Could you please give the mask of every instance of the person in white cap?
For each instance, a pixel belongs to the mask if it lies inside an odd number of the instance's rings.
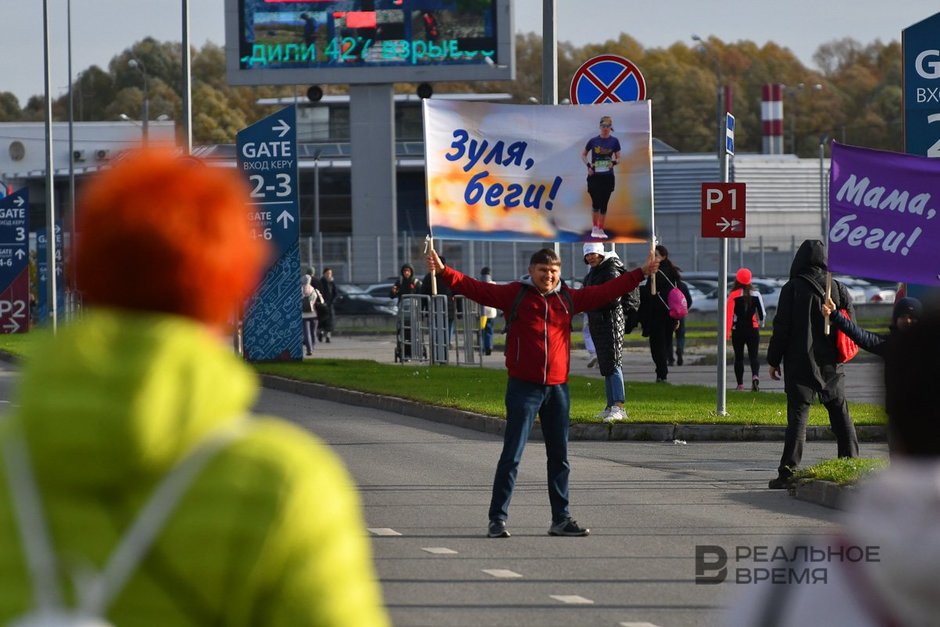
[[[625,398],[624,383],[622,371],[622,355],[625,320],[620,296],[599,308],[587,312],[589,329],[594,345],[600,373],[605,377],[606,407],[596,415],[606,423],[625,420],[629,417],[624,407]],[[615,251],[606,251],[602,243],[584,243],[583,250],[585,263],[591,267],[584,279],[584,286],[598,285],[616,278],[625,271],[623,263]]]

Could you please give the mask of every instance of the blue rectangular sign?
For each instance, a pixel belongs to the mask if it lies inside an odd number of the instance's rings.
[[[932,157],[940,157],[940,35],[940,12],[903,30],[902,34],[904,119],[905,151],[910,154]]]
[[[29,212],[28,189],[24,188],[8,196],[0,198],[0,333],[21,333],[29,330]]]
[[[243,324],[243,342],[245,359],[256,361],[302,359],[302,330],[300,288],[298,173],[296,131],[296,109],[292,105],[238,132],[236,139],[238,166],[248,181],[253,209],[254,237],[268,240],[273,246],[273,261],[247,306]]]
[[[48,286],[47,235],[47,231],[44,229],[36,232],[37,262],[36,321],[41,324],[45,323],[49,317]],[[56,310],[62,313],[65,309],[65,293],[64,270],[62,261],[63,257],[63,241],[61,225],[57,224],[55,229],[56,281]]]
[[[940,12],[902,30],[903,94],[904,147],[906,153],[934,158],[940,157],[940,34]],[[912,284],[907,286],[907,295],[926,300],[940,299],[936,288]]]

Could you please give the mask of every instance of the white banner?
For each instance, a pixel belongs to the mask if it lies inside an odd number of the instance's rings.
[[[432,235],[439,238],[561,242],[602,241],[637,243],[649,241],[653,223],[652,157],[649,101],[578,106],[512,105],[425,99],[424,112],[428,214]]]

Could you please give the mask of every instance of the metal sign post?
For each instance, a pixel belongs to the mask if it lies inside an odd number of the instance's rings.
[[[243,172],[249,184],[253,208],[253,237],[268,240],[273,246],[273,260],[246,309],[243,327],[244,356],[248,361],[282,360],[302,360],[302,330],[300,281],[298,175],[295,107],[290,106],[237,133],[238,168]]]
[[[718,359],[717,402],[716,415],[721,416],[727,415],[726,406],[727,348],[726,328],[728,286],[727,282],[728,266],[728,240],[727,236],[721,237],[720,244],[719,280],[718,319],[717,327],[718,333],[718,346],[717,355]],[[734,118],[730,113],[726,113],[726,139],[724,149],[719,154],[721,173],[721,182],[727,184],[729,180],[730,160],[734,153]]]
[[[29,329],[29,230],[28,226],[29,216],[28,188],[24,188],[0,200],[0,333],[26,333]]]

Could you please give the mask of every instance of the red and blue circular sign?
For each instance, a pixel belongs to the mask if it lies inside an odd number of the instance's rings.
[[[594,104],[639,101],[646,99],[646,86],[644,77],[635,64],[623,57],[608,54],[594,57],[580,66],[573,76],[570,88],[570,100],[572,104]]]

